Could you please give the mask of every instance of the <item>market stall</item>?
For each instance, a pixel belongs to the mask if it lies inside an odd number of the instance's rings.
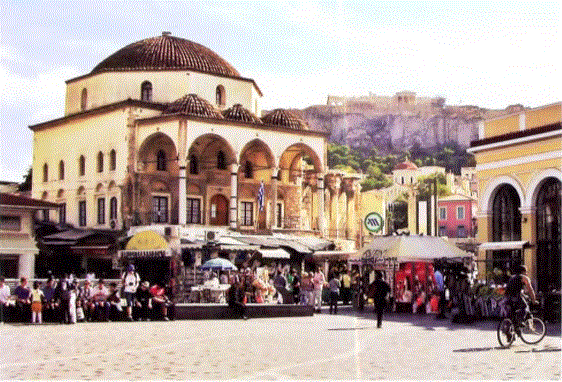
[[[403,236],[387,236],[375,237],[373,241],[364,246],[356,255],[350,258],[351,265],[357,265],[361,271],[361,279],[364,285],[369,285],[373,280],[373,271],[381,271],[384,279],[388,282],[391,287],[393,300],[397,309],[405,308],[415,311],[421,308],[429,310],[437,309],[434,297],[436,290],[433,264],[435,260],[450,261],[462,263],[463,258],[470,258],[472,255],[456,247],[441,237],[401,235]],[[367,287],[364,286],[363,290],[367,291]]]

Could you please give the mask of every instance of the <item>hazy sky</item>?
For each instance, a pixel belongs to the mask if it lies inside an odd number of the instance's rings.
[[[47,2],[0,0],[0,127],[2,150],[0,160],[0,180],[21,181],[32,160],[32,136],[29,125],[63,116],[65,80],[89,72],[98,63],[117,50],[133,42],[169,31],[174,35],[197,42],[213,50],[230,63],[245,77],[253,78],[264,93],[263,108],[304,107],[315,104],[325,104],[327,95],[364,95],[370,92],[386,96],[402,90],[413,91],[422,96],[444,96],[449,104],[470,104],[490,108],[501,108],[518,103],[532,107],[559,101],[562,93],[559,56],[561,49],[561,10],[559,2],[506,3],[476,2],[366,2],[355,1],[299,2],[257,1],[252,2],[138,1]]]

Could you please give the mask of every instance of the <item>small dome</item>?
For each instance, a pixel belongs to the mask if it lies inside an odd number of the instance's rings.
[[[199,117],[210,118],[223,119],[222,115],[208,102],[195,94],[189,94],[169,104],[162,114],[184,114]]]
[[[303,120],[292,113],[284,109],[276,109],[271,112],[262,118],[264,124],[281,126],[287,128],[295,130],[309,130],[307,123]]]
[[[394,168],[394,170],[417,170],[418,168],[414,163],[408,160],[405,160],[404,162],[397,164]]]
[[[211,74],[240,77],[239,72],[225,60],[213,51],[197,43],[185,39],[172,36],[169,32],[165,32],[160,36],[146,39],[132,43],[119,50],[102,61],[90,73],[95,73],[111,71],[134,71],[157,70],[193,70]]]
[[[226,120],[244,122],[258,124],[262,124],[262,121],[256,116],[248,110],[241,106],[241,104],[236,104],[228,109],[222,112],[223,115]]]

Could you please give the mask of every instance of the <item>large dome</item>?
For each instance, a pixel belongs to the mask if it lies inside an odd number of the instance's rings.
[[[240,77],[240,73],[226,61],[213,51],[199,44],[185,39],[172,36],[165,31],[161,36],[145,39],[126,46],[105,59],[94,68],[91,73],[96,73],[110,71],[132,71],[155,70],[193,70],[211,74]]]

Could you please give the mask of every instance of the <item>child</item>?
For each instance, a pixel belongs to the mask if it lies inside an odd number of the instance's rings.
[[[44,300],[44,295],[43,291],[39,287],[40,285],[38,281],[35,281],[33,285],[33,289],[31,292],[31,302],[32,318],[31,323],[37,323],[42,324],[42,304]]]

